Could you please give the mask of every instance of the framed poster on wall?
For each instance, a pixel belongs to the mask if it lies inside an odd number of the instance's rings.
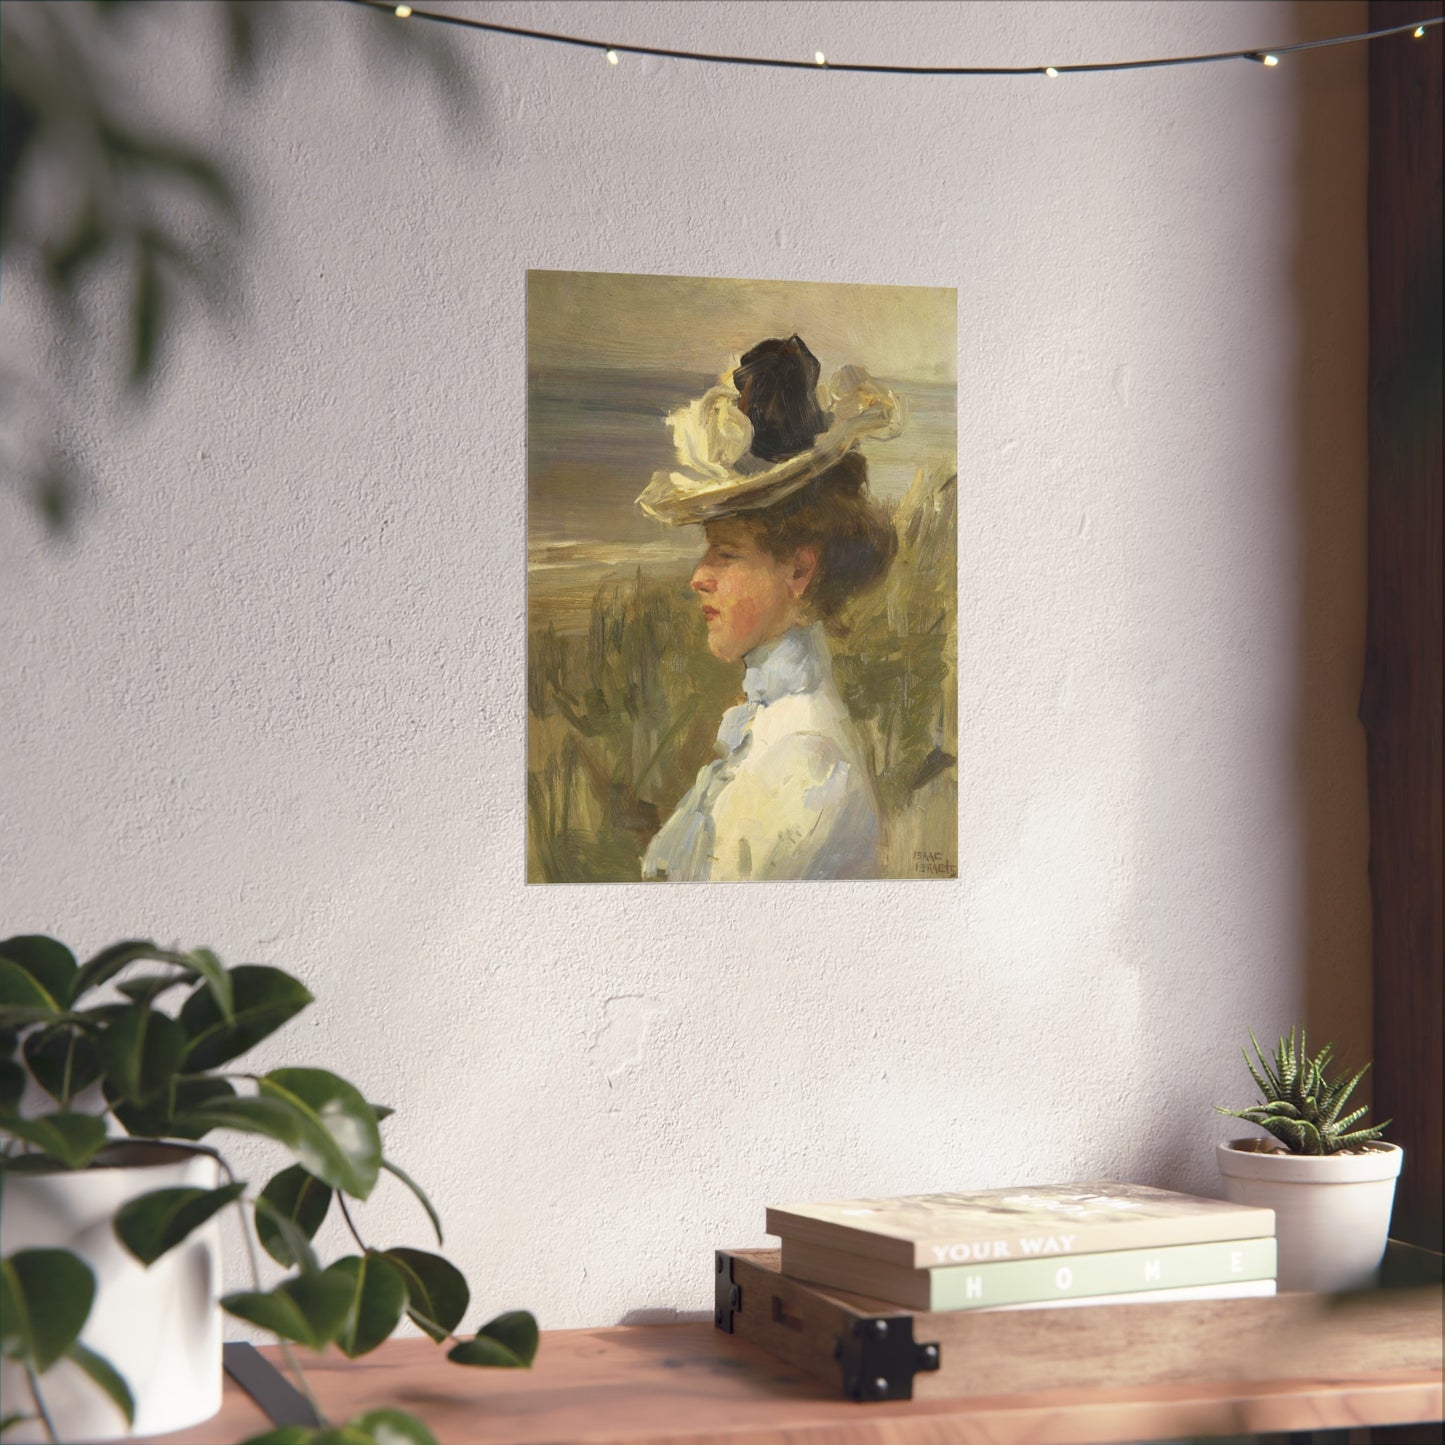
[[[528,273],[528,638],[527,878],[533,882],[700,882],[955,877],[957,856],[956,709],[956,292],[952,289],[540,271]]]

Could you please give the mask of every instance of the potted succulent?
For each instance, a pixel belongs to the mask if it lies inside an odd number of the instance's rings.
[[[537,1325],[525,1310],[503,1313],[464,1339],[454,1335],[470,1305],[465,1278],[440,1254],[404,1246],[373,1248],[358,1232],[346,1200],[365,1200],[385,1172],[414,1193],[442,1245],[441,1225],[426,1195],[384,1152],[379,1123],[392,1111],[369,1102],[344,1078],[311,1066],[247,1073],[235,1061],[313,1001],[300,981],[269,965],[226,966],[207,948],[178,951],[135,940],[112,945],[82,964],[56,939],[31,935],[0,941],[0,1415],[5,1440],[101,1440],[173,1430],[208,1419],[221,1405],[221,1310],[277,1335],[302,1391],[310,1397],[288,1342],[360,1356],[387,1339],[405,1315],[462,1365],[529,1366],[537,1345]],[[237,1178],[212,1141],[227,1130],[263,1136],[283,1146],[292,1161],[257,1189]],[[238,1209],[249,1255],[252,1288],[218,1298],[220,1210]],[[402,1411],[380,1409],[345,1424],[346,1441],[433,1442],[423,1423]],[[334,1205],[357,1250],[322,1268],[311,1242]],[[289,1275],[264,1288],[253,1238]],[[313,1431],[287,1427],[286,1445],[303,1445]]]
[[[1230,1140],[1217,1145],[1217,1156],[1227,1199],[1275,1210],[1278,1253],[1278,1285],[1282,1290],[1335,1291],[1366,1286],[1383,1257],[1403,1151],[1380,1137],[1390,1121],[1371,1127],[1355,1127],[1368,1111],[1367,1105],[1345,1112],[1345,1106],[1370,1063],[1347,1078],[1330,1079],[1325,1071],[1333,1055],[1332,1043],[1310,1058],[1303,1025],[1280,1040],[1272,1061],[1266,1059],[1251,1031],[1258,1069],[1245,1050],[1245,1061],[1262,1098],[1243,1110],[1216,1107],[1218,1112],[1259,1125],[1270,1136]]]

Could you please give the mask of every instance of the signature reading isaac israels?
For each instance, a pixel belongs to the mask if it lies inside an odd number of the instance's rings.
[[[706,395],[669,415],[680,464],[656,475],[637,501],[648,514],[671,525],[702,524],[708,547],[690,582],[701,604],[712,654],[744,665],[744,702],[723,714],[715,760],[706,764],[652,841],[642,862],[643,877],[682,881],[875,877],[880,867],[881,817],[869,763],[834,681],[826,633],[850,598],[883,580],[898,546],[890,518],[868,495],[866,460],[855,448],[864,438],[891,439],[902,429],[899,401],[858,366],[845,366],[819,391],[820,365],[800,338],[762,340]]]

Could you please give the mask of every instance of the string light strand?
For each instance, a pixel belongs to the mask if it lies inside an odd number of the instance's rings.
[[[740,67],[925,76],[1007,76],[1040,75],[1056,79],[1059,75],[1149,69],[1243,60],[1276,67],[1282,57],[1307,50],[1371,41],[1407,32],[1419,40],[1429,30],[1445,23],[1445,17],[1410,22],[1394,27],[1279,46],[1194,55],[1098,63],[1004,67],[883,65],[825,60],[820,50],[811,61],[731,55],[604,41],[520,27],[390,3],[386,0],[343,0],[347,3],[397,16],[519,38],[597,51],[615,66],[618,56],[631,55]]]

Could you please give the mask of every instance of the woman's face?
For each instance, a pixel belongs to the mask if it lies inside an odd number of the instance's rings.
[[[707,550],[692,577],[691,586],[701,597],[710,651],[719,658],[731,662],[742,658],[755,647],[780,635],[802,620],[802,597],[816,567],[817,549],[804,545],[786,559],[775,558],[761,546],[748,524],[731,517],[706,525]]]

